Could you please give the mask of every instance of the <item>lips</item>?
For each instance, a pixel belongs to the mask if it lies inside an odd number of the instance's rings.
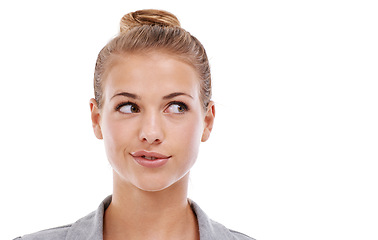
[[[160,167],[166,164],[171,157],[172,156],[168,156],[155,152],[141,151],[137,151],[137,152],[130,153],[130,154],[138,164],[144,167],[151,168],[155,168]]]
[[[130,154],[134,157],[142,157],[150,160],[161,159],[165,159],[170,157],[171,156],[167,156],[159,153],[153,152],[143,151],[140,151],[136,152]]]

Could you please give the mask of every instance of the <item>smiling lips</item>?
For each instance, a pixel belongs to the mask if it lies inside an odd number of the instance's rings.
[[[158,153],[154,152],[142,151],[138,151],[136,152],[130,153],[130,154],[138,164],[144,167],[151,168],[157,168],[162,166],[166,164],[171,157],[172,156],[168,156]]]

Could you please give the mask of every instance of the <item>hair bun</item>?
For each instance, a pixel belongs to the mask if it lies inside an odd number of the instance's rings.
[[[162,10],[146,9],[148,10],[141,10],[129,13],[123,16],[120,22],[120,33],[124,33],[135,27],[146,25],[158,25],[166,27],[180,27],[180,23],[176,16],[169,12]]]

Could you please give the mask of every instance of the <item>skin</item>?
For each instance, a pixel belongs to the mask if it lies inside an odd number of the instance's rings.
[[[103,83],[103,104],[101,109],[98,108],[95,100],[91,98],[90,103],[93,130],[97,138],[103,139],[108,159],[113,169],[113,196],[112,201],[105,213],[104,220],[104,239],[199,239],[197,220],[189,205],[187,198],[188,179],[190,170],[197,158],[200,142],[205,142],[209,138],[213,125],[215,114],[214,103],[210,102],[208,109],[204,111],[200,99],[200,80],[194,68],[171,55],[160,51],[146,53],[130,54],[126,56],[116,56]],[[147,168],[138,164],[130,154],[141,150],[157,152],[170,157],[166,164],[157,168]]]

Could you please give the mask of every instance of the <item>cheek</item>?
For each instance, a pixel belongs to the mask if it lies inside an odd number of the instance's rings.
[[[181,126],[179,129],[175,129],[174,135],[174,140],[176,144],[179,144],[178,148],[180,149],[180,152],[184,153],[190,158],[194,160],[197,156],[200,143],[201,142],[202,132],[203,131],[201,122],[196,119],[192,119],[192,121],[188,121],[185,125]]]
[[[131,133],[132,135],[131,129],[125,128],[125,124],[121,121],[107,118],[109,119],[104,119],[102,126],[101,126],[103,134],[103,138],[106,152],[110,162],[117,158],[123,154],[125,146],[129,146],[124,143],[130,143]]]

